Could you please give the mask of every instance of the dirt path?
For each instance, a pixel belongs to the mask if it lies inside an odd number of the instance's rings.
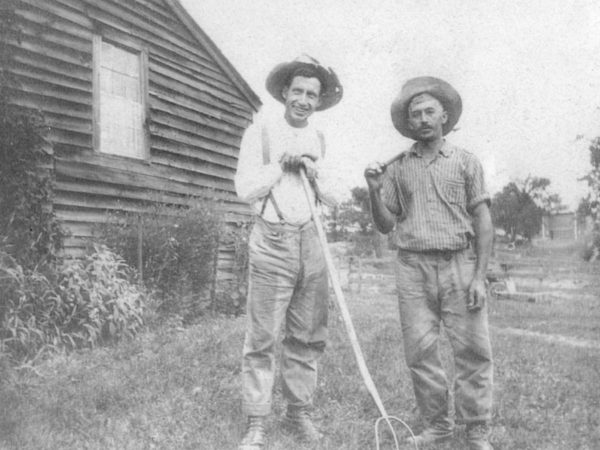
[[[515,335],[540,339],[548,343],[555,343],[567,345],[572,347],[592,349],[600,349],[600,342],[596,341],[579,339],[560,335],[541,333],[517,328],[505,327],[496,327],[492,326],[491,329],[495,332],[502,334]]]

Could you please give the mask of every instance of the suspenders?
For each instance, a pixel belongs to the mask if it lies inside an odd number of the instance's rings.
[[[267,127],[263,125],[261,134],[262,140],[262,148],[263,164],[266,165],[270,163],[270,142]],[[262,217],[266,208],[267,202],[270,200],[281,224],[285,224],[285,220],[281,211],[270,189],[268,195],[264,197],[263,203],[261,209],[260,216]],[[324,157],[326,149],[324,135],[320,130],[317,130],[317,134],[320,144],[322,157]]]

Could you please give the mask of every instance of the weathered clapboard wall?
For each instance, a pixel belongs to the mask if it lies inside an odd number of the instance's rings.
[[[220,199],[228,219],[234,221],[248,216],[248,208],[236,199],[233,181],[242,134],[260,106],[260,101],[236,71],[176,0],[21,0],[18,10],[23,35],[20,42],[14,42],[16,63],[12,69],[19,77],[20,86],[13,97],[15,104],[42,110],[49,126],[49,137],[55,153],[56,184],[54,210],[72,234],[66,243],[66,250],[75,256],[83,251],[93,225],[104,220],[108,210],[140,211],[142,199],[180,205],[188,195],[209,195]],[[143,49],[146,77],[146,118],[144,129],[148,148],[144,159],[135,159],[98,152],[95,144],[94,67],[94,42],[99,38]]]

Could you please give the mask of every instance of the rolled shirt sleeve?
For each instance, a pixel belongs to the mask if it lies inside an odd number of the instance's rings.
[[[465,170],[465,185],[467,200],[467,211],[472,212],[477,205],[482,202],[486,202],[489,207],[491,205],[490,196],[485,184],[485,179],[482,165],[479,160],[475,155],[468,153],[468,157]]]

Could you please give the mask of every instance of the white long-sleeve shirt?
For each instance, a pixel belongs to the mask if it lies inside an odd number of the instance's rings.
[[[239,197],[250,204],[257,215],[261,213],[265,196],[271,191],[286,222],[297,225],[304,224],[310,220],[310,211],[300,174],[283,171],[279,163],[280,158],[285,152],[297,155],[310,155],[316,162],[318,173],[317,183],[324,198],[337,199],[334,191],[328,183],[333,169],[325,166],[322,154],[322,145],[316,128],[309,123],[306,127],[298,128],[290,126],[283,117],[253,124],[246,130],[242,140],[235,181],[236,190]],[[270,222],[278,222],[279,218],[272,202],[268,199],[262,218]],[[263,127],[266,127],[269,144],[269,163],[265,165],[263,161]],[[314,191],[310,191],[311,200],[314,204]]]

